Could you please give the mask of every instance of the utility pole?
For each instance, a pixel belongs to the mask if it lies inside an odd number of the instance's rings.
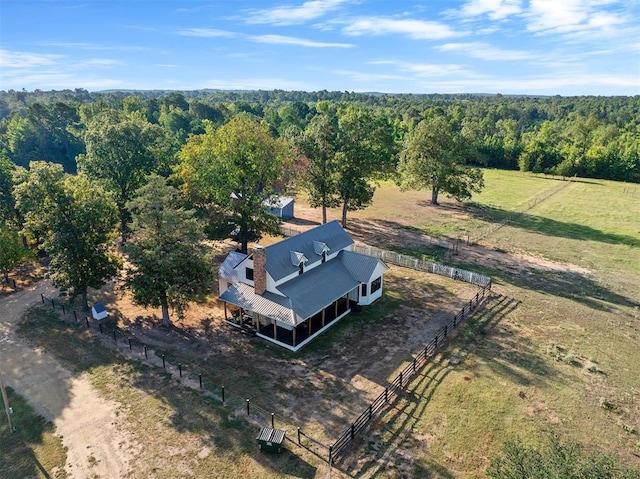
[[[13,434],[14,430],[12,422],[12,414],[13,412],[9,405],[8,398],[6,392],[4,383],[2,378],[2,374],[0,372],[0,390],[2,394],[9,427],[9,431]]]

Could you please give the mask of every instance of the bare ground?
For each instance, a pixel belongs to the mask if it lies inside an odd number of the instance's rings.
[[[32,285],[27,289],[0,299],[0,365],[9,385],[26,398],[38,413],[55,425],[57,434],[62,438],[63,445],[67,448],[67,461],[65,469],[68,476],[74,479],[123,477],[127,474],[131,448],[131,439],[124,427],[124,420],[116,415],[116,404],[105,400],[94,390],[86,374],[77,375],[64,368],[47,352],[34,348],[15,333],[16,325],[28,308],[39,302],[41,293],[50,296],[57,296],[57,291],[48,281],[44,280]],[[54,476],[57,471],[50,471]]]

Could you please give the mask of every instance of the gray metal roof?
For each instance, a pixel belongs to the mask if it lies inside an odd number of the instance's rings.
[[[389,269],[387,265],[377,258],[349,251],[341,251],[338,257],[349,272],[355,279],[361,283],[366,283],[372,280],[372,276],[378,264],[382,264],[385,270]]]
[[[248,257],[243,253],[235,251],[231,251],[227,256],[221,265],[219,269],[219,277],[224,279],[233,280],[237,278],[237,274],[234,268],[241,262]]]
[[[296,325],[295,320],[289,299],[272,293],[266,292],[261,295],[255,294],[253,287],[242,283],[235,283],[226,290],[220,297],[221,300],[268,317],[270,317],[287,324]]]
[[[289,298],[292,307],[296,314],[303,320],[313,315],[359,286],[358,282],[338,259],[324,263],[278,287],[279,290]]]
[[[291,237],[279,242],[265,247],[266,253],[266,270],[276,282],[285,277],[298,271],[298,268],[291,263],[290,254],[292,251],[301,253],[309,259],[309,265],[321,261],[322,257],[315,252],[314,245],[314,241],[325,243],[332,252],[336,252],[353,244],[354,242],[337,221],[332,221]]]

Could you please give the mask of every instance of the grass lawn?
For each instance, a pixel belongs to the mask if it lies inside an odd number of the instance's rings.
[[[30,477],[63,479],[67,477],[64,468],[66,457],[66,452],[59,437],[55,436],[55,427],[36,414],[31,406],[20,396],[14,392],[11,388],[7,388],[8,401],[13,411],[12,419],[15,432],[10,433],[4,405],[0,399],[1,410],[0,419],[0,478],[25,478]],[[46,471],[55,471],[51,477]]]
[[[496,295],[448,343],[407,389],[406,394],[357,441],[351,454],[338,461],[334,477],[398,477],[483,478],[491,457],[499,453],[505,441],[518,438],[528,445],[541,445],[552,431],[581,442],[589,450],[612,455],[620,462],[640,469],[640,241],[640,204],[627,185],[597,180],[572,181],[513,172],[485,171],[486,190],[465,205],[443,198],[440,208],[429,205],[430,192],[403,192],[388,182],[377,189],[372,207],[349,214],[350,232],[362,242],[419,256],[425,255],[493,276]],[[101,394],[121,404],[139,448],[132,471],[133,477],[327,477],[328,469],[322,459],[298,447],[282,455],[260,455],[255,444],[255,426],[244,419],[241,412],[181,386],[165,372],[100,350],[92,336],[48,317],[46,311],[27,318],[22,332],[53,351],[67,364],[89,372]],[[231,349],[197,350],[188,358],[185,348],[171,352],[176,360],[206,365],[206,376],[222,382],[226,371],[236,371],[238,394],[258,391],[273,396],[275,403],[290,407],[291,415],[330,440],[334,427],[323,427],[318,418],[332,414],[331,420],[340,425],[359,414],[369,398],[357,387],[367,380],[382,386],[402,364],[389,364],[389,353],[378,345],[380,337],[397,336],[400,344],[411,344],[421,327],[420,318],[411,322],[398,313],[405,307],[435,308],[429,301],[438,296],[451,301],[461,294],[453,285],[414,276],[412,272],[394,271],[383,300],[360,319],[353,315],[302,352],[291,354],[261,343],[238,341]],[[449,255],[445,243],[481,232],[485,232],[479,245],[462,246],[459,255]],[[368,374],[353,367],[356,359],[370,362]],[[268,372],[284,368],[290,376],[282,380]],[[350,347],[357,338],[366,338],[361,349]],[[340,210],[329,210],[329,219],[340,218]]]

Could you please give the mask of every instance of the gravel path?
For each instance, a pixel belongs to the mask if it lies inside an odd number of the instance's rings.
[[[30,345],[15,333],[16,326],[23,315],[29,308],[39,302],[41,293],[51,297],[57,296],[57,291],[48,280],[43,280],[27,289],[0,299],[0,368],[7,384],[28,400],[37,412],[56,426],[56,432],[68,449],[65,469],[70,477],[76,479],[119,478],[127,476],[130,455],[125,445],[129,443],[128,436],[122,428],[124,419],[116,414],[117,403],[103,399],[92,386],[87,374],[74,374],[60,365],[52,355]]]

